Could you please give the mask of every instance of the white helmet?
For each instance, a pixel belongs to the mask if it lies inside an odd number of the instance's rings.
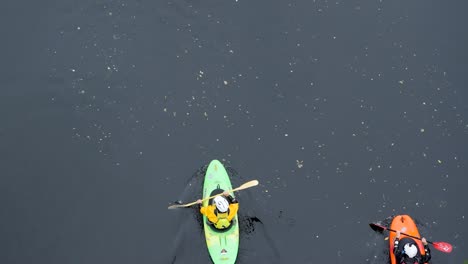
[[[411,258],[414,258],[417,254],[418,251],[416,245],[407,243],[404,247],[404,251],[407,256]]]
[[[216,196],[213,201],[216,206],[218,210],[218,211],[222,213],[227,212],[228,208],[229,208],[229,204],[226,198],[221,196]]]

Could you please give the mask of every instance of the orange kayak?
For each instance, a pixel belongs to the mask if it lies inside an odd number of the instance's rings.
[[[390,226],[390,229],[397,230],[403,233],[417,237],[421,237],[419,233],[418,229],[415,223],[411,217],[407,215],[399,215],[394,217]],[[394,245],[394,241],[396,236],[396,232],[390,232],[389,241],[390,248],[389,255],[390,253],[391,264],[397,264],[395,256],[393,252]],[[424,247],[421,240],[414,239],[422,256],[425,254]],[[400,240],[406,237],[408,237],[402,234],[400,236]]]

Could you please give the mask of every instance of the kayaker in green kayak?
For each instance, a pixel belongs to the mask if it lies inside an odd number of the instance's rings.
[[[231,224],[232,219],[236,216],[239,206],[238,201],[226,191],[224,191],[221,196],[217,196],[213,199],[213,203],[204,207],[202,205],[199,212],[206,216],[209,221],[213,224],[215,228],[222,230],[228,228]],[[197,204],[202,204],[202,200],[201,199],[197,200]]]

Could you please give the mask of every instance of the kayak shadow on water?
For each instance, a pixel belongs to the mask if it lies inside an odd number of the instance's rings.
[[[264,198],[255,194],[255,187],[234,193],[239,203],[239,209],[238,216],[240,236],[240,242],[238,255],[236,263],[282,263],[280,253],[274,240],[269,232],[270,228],[275,229],[287,228],[292,222],[288,222],[284,221],[284,216],[282,212],[275,214]],[[177,209],[182,212],[176,216],[180,228],[174,239],[173,250],[170,263],[206,263],[210,258],[205,242],[202,218],[198,206],[194,206],[184,209]],[[200,198],[202,191],[204,178],[207,166],[203,166],[187,180],[185,189],[179,197],[178,202],[183,203],[195,201]],[[226,167],[228,173],[233,187],[233,189],[252,179],[245,179],[239,175],[235,170],[230,167]]]

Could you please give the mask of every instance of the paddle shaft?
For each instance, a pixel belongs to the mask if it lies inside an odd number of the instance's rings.
[[[426,239],[426,242],[431,244],[435,247],[434,248],[445,253],[450,253],[452,250],[452,245],[446,242],[437,242],[427,241]],[[380,225],[371,223],[370,225],[373,230],[381,232],[383,231],[386,230],[393,232],[397,232],[397,231]],[[400,232],[400,234],[402,234],[406,236],[420,240],[422,240],[421,238],[417,237],[404,233]]]
[[[259,183],[257,182],[254,186],[253,183],[255,181],[252,181],[247,183],[246,183],[236,188],[231,190],[227,190],[227,192],[232,192],[230,193],[237,191],[245,189],[251,187],[255,186]],[[206,200],[208,200],[214,198],[223,194],[224,193],[220,193],[203,199],[202,198],[202,202]],[[192,205],[197,203],[198,202],[193,202]],[[248,184],[251,183],[252,182],[252,184]]]
[[[245,189],[256,186],[259,184],[258,180],[253,180],[248,182],[247,182],[236,188],[231,190],[227,190],[227,192],[233,192]],[[170,209],[185,207],[189,207],[198,203],[196,201],[191,203],[180,205],[172,205],[167,208]],[[203,201],[211,199],[217,196],[223,195],[220,192],[219,194],[208,197],[201,200],[203,203]]]
[[[420,240],[422,239],[422,238],[414,236],[401,232],[400,233],[400,234],[410,237]],[[398,231],[388,228],[385,227],[383,228],[389,231],[395,232],[395,233]],[[427,243],[433,244],[433,242],[426,240]]]

